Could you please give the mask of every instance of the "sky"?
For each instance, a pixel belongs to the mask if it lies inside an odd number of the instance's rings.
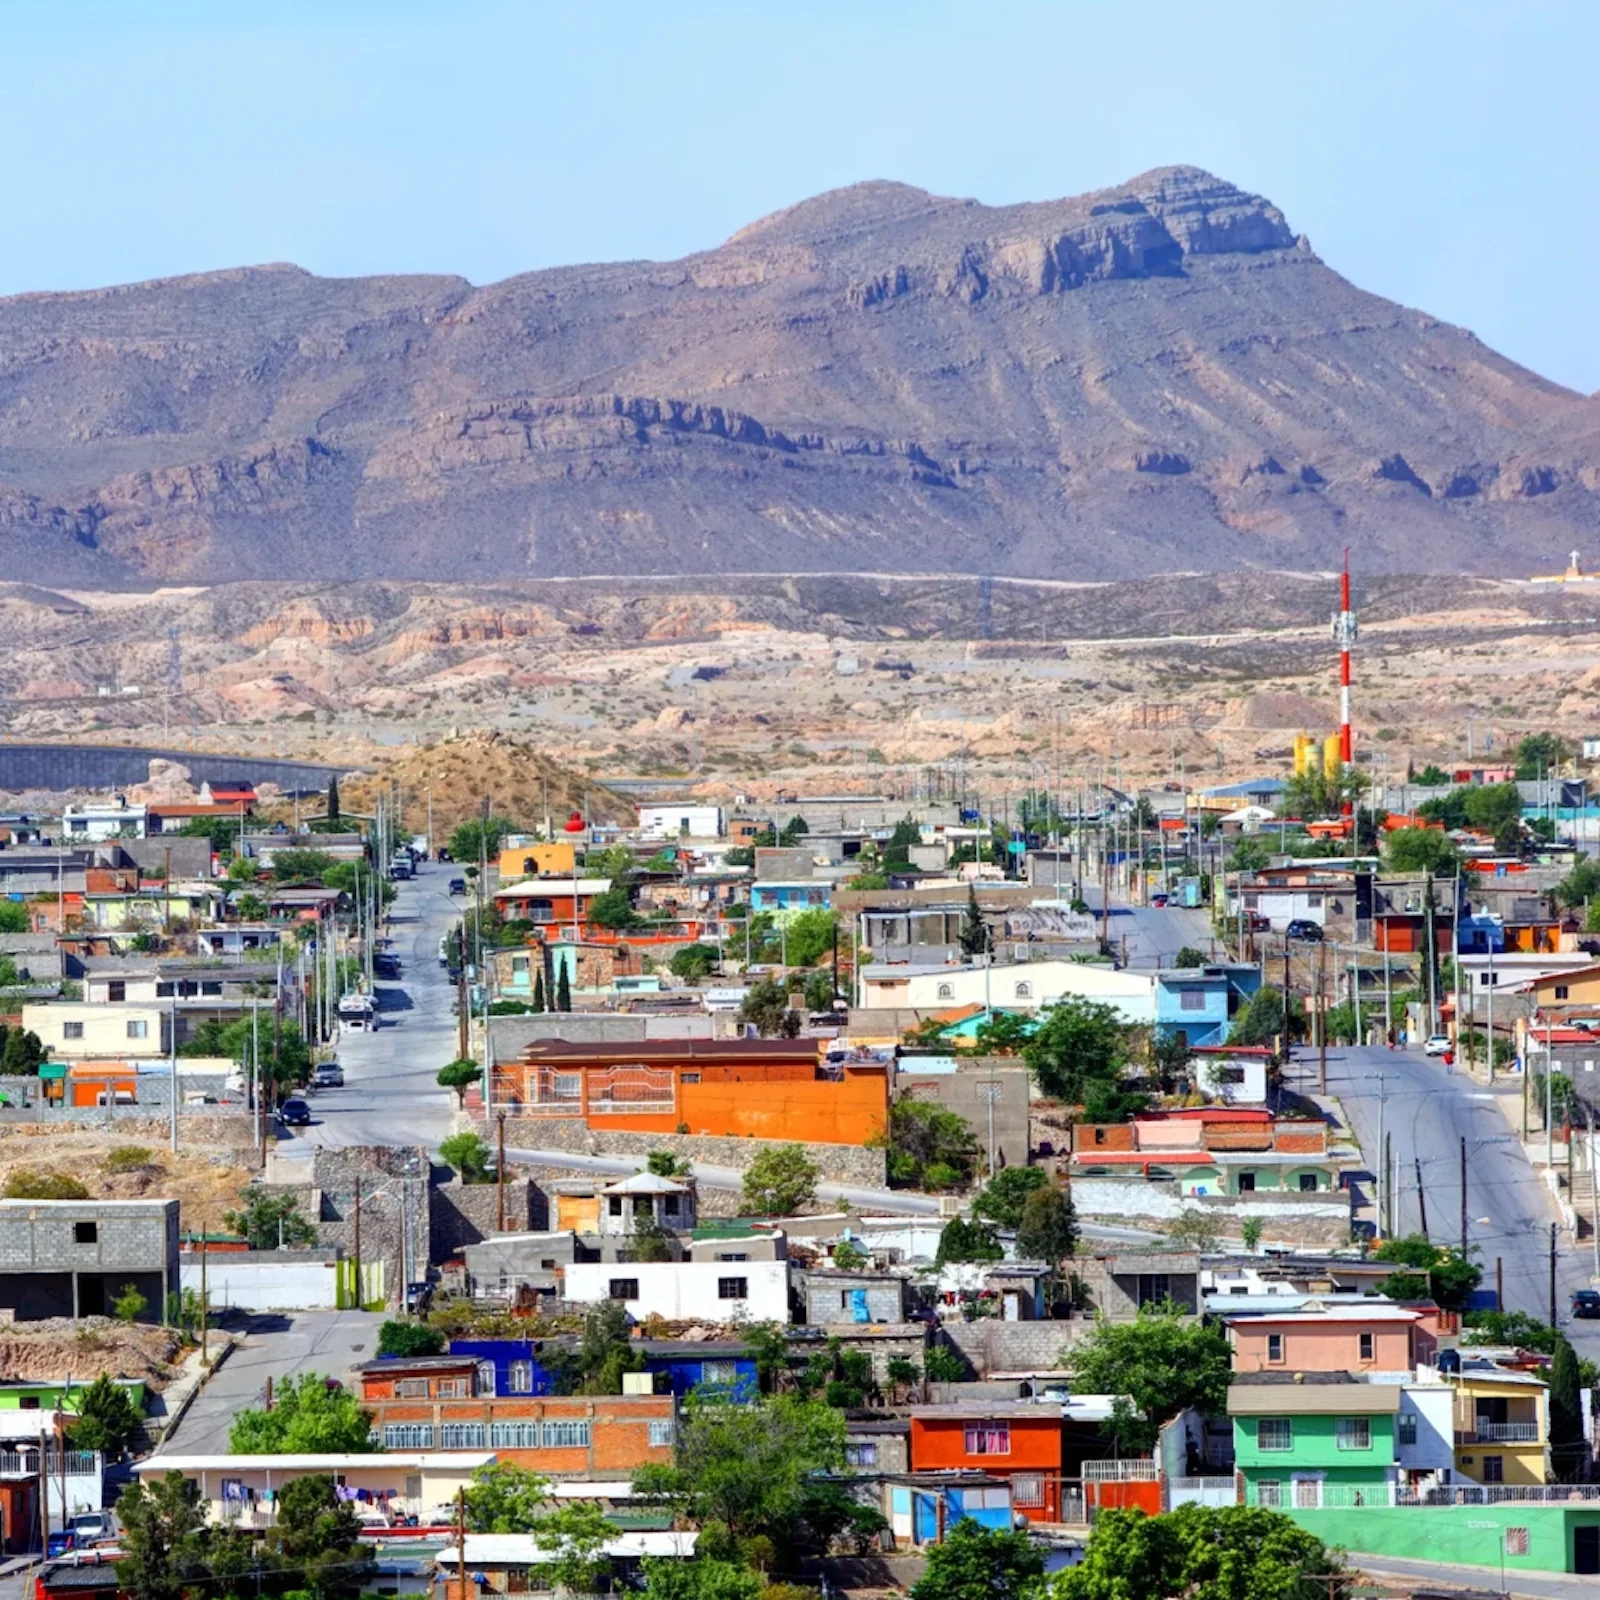
[[[88,287],[249,263],[290,260],[318,273],[445,272],[483,283],[540,267],[607,259],[670,258],[713,246],[752,219],[832,187],[882,177],[995,204],[1081,193],[1165,164],[1192,163],[1273,200],[1327,262],[1360,286],[1465,326],[1517,361],[1585,393],[1600,390],[1600,320],[1594,303],[1600,230],[1600,5],[1593,0],[1339,0],[1336,4],[1035,2],[638,0],[404,1],[0,0],[1,293]]]

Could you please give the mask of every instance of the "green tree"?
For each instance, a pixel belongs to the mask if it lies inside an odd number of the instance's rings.
[[[1464,802],[1467,821],[1470,826],[1496,834],[1508,825],[1520,827],[1522,816],[1522,798],[1516,783],[1511,783],[1471,787],[1464,792]]]
[[[22,976],[12,957],[8,954],[0,952],[0,990],[18,987],[22,982]]]
[[[286,1378],[276,1392],[272,1410],[251,1409],[236,1413],[229,1429],[229,1453],[236,1455],[373,1453],[380,1448],[371,1440],[371,1416],[350,1391],[328,1388],[328,1380],[320,1373],[306,1373],[297,1378]]]
[[[7,899],[0,899],[0,933],[25,933],[30,931],[30,918],[25,904]]]
[[[882,850],[881,861],[886,870],[904,870],[910,867],[909,849],[921,842],[921,826],[908,816],[897,823]]]
[[[1228,1043],[1236,1045],[1270,1045],[1285,1032],[1286,1020],[1283,991],[1269,985],[1263,985],[1235,1017],[1228,1031]]]
[[[108,1462],[118,1460],[141,1430],[141,1417],[127,1389],[103,1372],[77,1398],[76,1415],[69,1423],[69,1441],[72,1449],[100,1452]]]
[[[616,883],[590,899],[587,910],[587,920],[601,927],[616,930],[622,930],[638,926],[643,920],[634,908],[627,887]]]
[[[1454,872],[1460,860],[1460,852],[1447,833],[1435,828],[1413,828],[1400,828],[1389,834],[1385,850],[1385,864],[1390,871],[1404,873],[1430,872],[1439,875],[1448,875]]]
[[[844,1468],[845,1424],[840,1412],[820,1402],[786,1394],[744,1404],[721,1397],[692,1395],[683,1403],[673,1465],[641,1467],[634,1479],[637,1492],[672,1509],[702,1528],[714,1523],[736,1542],[754,1537],[782,1538],[802,1510],[811,1481],[818,1473],[837,1472]]]
[[[1203,951],[1191,946],[1184,946],[1179,951],[1174,960],[1174,967],[1180,969],[1194,969],[1203,968],[1207,963],[1207,959]]]
[[[277,1493],[275,1525],[266,1538],[267,1563],[298,1591],[307,1592],[317,1600],[332,1600],[359,1595],[375,1567],[372,1551],[360,1541],[360,1524],[353,1505],[339,1499],[332,1475],[313,1474],[288,1480]]]
[[[327,792],[325,816],[330,821],[339,820],[341,813],[340,795],[337,776],[331,776]],[[437,841],[430,841],[430,847]]]
[[[617,1532],[600,1507],[592,1502],[574,1501],[555,1506],[539,1519],[532,1531],[536,1545],[549,1556],[548,1571],[557,1593],[595,1595],[600,1589],[610,1566],[603,1549]]]
[[[794,815],[783,828],[780,835],[780,843],[785,847],[793,846],[797,840],[809,834],[809,826],[801,815]]]
[[[768,1037],[784,1034],[791,1036],[798,1031],[797,1027],[791,1031],[791,1011],[787,989],[771,978],[763,978],[747,990],[738,1014],[740,1022],[754,1025],[761,1036]]]
[[[313,1246],[317,1243],[317,1229],[300,1211],[298,1200],[291,1194],[274,1194],[258,1189],[247,1190],[243,1210],[224,1213],[223,1224],[229,1231],[244,1238],[252,1250],[301,1249]]]
[[[1167,1231],[1169,1247],[1191,1249],[1203,1254],[1214,1252],[1220,1246],[1222,1235],[1222,1223],[1219,1216],[1199,1209],[1190,1209],[1183,1212],[1171,1223]]]
[[[1221,1414],[1230,1377],[1231,1355],[1227,1340],[1219,1329],[1204,1327],[1170,1302],[1142,1307],[1133,1321],[1100,1323],[1062,1359],[1071,1365],[1078,1390],[1118,1397],[1104,1430],[1116,1437],[1121,1448],[1140,1454],[1151,1449],[1162,1424],[1191,1405],[1204,1414]]]
[[[972,1210],[974,1217],[986,1219],[1005,1229],[1015,1230],[1021,1222],[1024,1206],[1032,1194],[1049,1184],[1048,1174],[1041,1168],[1022,1166],[1004,1168],[992,1176],[973,1201]]]
[[[1092,1090],[1116,1089],[1131,1058],[1130,1029],[1112,1005],[1073,996],[1047,1008],[1035,1032],[1025,1044],[1021,1053],[1042,1093],[1070,1104],[1089,1104]]]
[[[836,999],[833,975],[830,970],[824,968],[807,973],[802,986],[802,996],[807,1009],[812,1012],[826,1012],[832,1009]]]
[[[784,928],[783,940],[789,966],[810,967],[832,950],[836,922],[835,913],[826,907],[813,907],[790,914]]]
[[[1525,1313],[1485,1310],[1464,1312],[1462,1344],[1466,1346],[1512,1346],[1552,1356],[1563,1335],[1556,1329]],[[1578,1365],[1580,1387],[1600,1388],[1600,1366],[1586,1358],[1579,1358]]]
[[[7,1030],[3,1057],[0,1057],[0,1071],[9,1076],[36,1076],[39,1068],[46,1058],[46,1051],[36,1032],[17,1027]]]
[[[395,1356],[406,1357],[439,1355],[445,1353],[446,1341],[442,1333],[419,1322],[389,1319],[380,1326],[376,1353],[378,1357]]]
[[[799,1142],[767,1146],[754,1156],[743,1177],[740,1215],[788,1216],[796,1214],[814,1199],[820,1170]]]
[[[1532,781],[1556,775],[1561,766],[1573,758],[1575,751],[1570,742],[1553,733],[1543,732],[1524,736],[1518,743],[1515,750],[1516,778],[1521,781]]]
[[[458,1098],[458,1106],[464,1107],[466,1088],[482,1079],[482,1067],[477,1061],[459,1057],[443,1066],[437,1075],[437,1081],[441,1086],[454,1090]]]
[[[992,1009],[975,1030],[974,1045],[979,1055],[1018,1055],[1035,1030],[1037,1023],[1031,1015]]]
[[[1556,887],[1554,893],[1561,903],[1569,907],[1575,907],[1600,898],[1600,861],[1585,855],[1577,860],[1567,875]]]
[[[960,947],[964,956],[969,959],[989,952],[993,945],[989,928],[982,915],[976,895],[975,885],[969,884],[968,901],[958,936]]]
[[[763,1600],[766,1585],[762,1575],[740,1561],[700,1557],[691,1561],[674,1558],[646,1558],[640,1563],[645,1581],[644,1600]]]
[[[323,881],[326,874],[337,865],[336,859],[322,851],[293,849],[274,853],[271,870],[274,880],[280,884],[303,884]]]
[[[944,1385],[964,1380],[967,1370],[966,1363],[960,1355],[947,1344],[933,1344],[928,1348],[924,1364],[928,1381]]]
[[[911,1588],[911,1600],[1018,1600],[1039,1591],[1044,1570],[1044,1553],[1026,1533],[1007,1529],[985,1529],[970,1517],[963,1517],[948,1531],[943,1541],[928,1548],[924,1573]]]
[[[136,1600],[186,1600],[191,1590],[202,1592],[212,1576],[209,1560],[211,1540],[198,1482],[174,1471],[128,1486],[117,1501],[123,1557],[115,1563],[119,1585]]]
[[[1421,787],[1441,787],[1451,782],[1450,775],[1433,763],[1429,763],[1409,780]]]
[[[491,1152],[481,1137],[473,1132],[460,1132],[441,1142],[439,1149],[442,1159],[454,1169],[464,1184],[483,1184],[493,1181],[494,1175]]]
[[[640,1369],[642,1358],[631,1338],[627,1314],[622,1304],[608,1300],[586,1310],[577,1342],[563,1347],[546,1347],[544,1361],[562,1392],[595,1395],[613,1395],[621,1393],[623,1373]]]
[[[484,846],[482,855],[491,865],[497,858],[506,836],[516,831],[515,823],[503,816],[491,815],[486,825],[477,818],[468,819],[457,826],[450,835],[448,848],[453,861],[464,864],[478,863],[480,857],[480,845]]]
[[[1075,1253],[1078,1235],[1076,1213],[1069,1192],[1063,1187],[1053,1183],[1033,1191],[1025,1203],[1017,1230],[1016,1247],[1020,1257],[1057,1264]]]
[[[1338,1555],[1286,1514],[1257,1507],[1187,1505],[1153,1518],[1136,1511],[1110,1510],[1099,1513],[1082,1564],[1061,1573],[1052,1583],[1052,1600],[1143,1600],[1186,1595],[1201,1600],[1336,1600],[1349,1592],[1346,1580],[1324,1581],[1340,1571]]]
[[[149,1302],[146,1296],[131,1282],[123,1285],[121,1291],[112,1303],[112,1312],[116,1319],[122,1322],[131,1324],[139,1320],[149,1308]]]
[[[690,983],[700,983],[707,977],[718,958],[718,952],[715,946],[702,943],[693,943],[676,950],[668,962],[670,973]]]
[[[948,1222],[941,1233],[934,1264],[994,1261],[1003,1259],[1004,1252],[996,1230],[988,1224],[955,1217]]]
[[[1385,1240],[1372,1254],[1373,1259],[1410,1269],[1392,1274],[1380,1284],[1380,1292],[1393,1300],[1432,1299],[1445,1310],[1460,1310],[1481,1281],[1482,1271],[1456,1248],[1436,1245],[1419,1233]]]
[[[1319,764],[1313,770],[1291,777],[1285,784],[1282,815],[1309,820],[1340,815],[1346,804],[1352,803],[1366,792],[1372,783],[1365,773],[1349,765],[1341,765],[1336,774],[1330,777]]]
[[[912,1392],[921,1381],[921,1370],[916,1362],[905,1356],[891,1356],[886,1363],[886,1377],[896,1397]]]
[[[688,1159],[669,1150],[662,1150],[649,1151],[646,1162],[646,1170],[653,1175],[666,1178],[684,1178],[690,1176],[691,1164]]]
[[[939,1190],[954,1188],[968,1181],[976,1170],[980,1151],[965,1118],[933,1101],[923,1101],[904,1093],[891,1101],[887,1133],[873,1135],[868,1146],[885,1148],[887,1172],[891,1185]]]
[[[847,890],[860,891],[881,890],[888,887],[889,879],[885,874],[877,872],[862,872],[847,880],[844,886]]]
[[[464,1509],[467,1529],[474,1534],[530,1534],[539,1520],[547,1512],[551,1499],[551,1484],[546,1477],[508,1462],[495,1462],[474,1470],[471,1486],[464,1493]]]
[[[542,967],[535,973],[532,1001],[532,1011],[542,1014],[547,1011],[547,999],[543,972]]]
[[[556,1010],[561,1013],[572,1013],[572,1002],[570,976],[570,963],[565,960],[561,962],[557,976],[556,993]]]
[[[1549,1373],[1549,1437],[1552,1465],[1559,1482],[1574,1482],[1580,1477],[1588,1452],[1584,1437],[1579,1365],[1573,1348],[1565,1337],[1557,1337]]]

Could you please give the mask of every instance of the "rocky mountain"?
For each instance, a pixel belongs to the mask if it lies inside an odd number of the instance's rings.
[[[0,302],[0,572],[42,583],[98,586],[272,578],[481,580],[655,573],[921,571],[1101,580],[1164,571],[1331,566],[1346,543],[1365,571],[1538,571],[1600,532],[1600,403],[1538,378],[1459,329],[1357,290],[1323,262],[1268,201],[1181,166],[1079,198],[996,209],[878,182],[826,194],[749,226],[717,249],[670,264],[640,262],[546,270],[480,288],[454,278],[321,279],[284,265]]]

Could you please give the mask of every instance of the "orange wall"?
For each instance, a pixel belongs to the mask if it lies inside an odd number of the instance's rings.
[[[1051,1523],[1059,1520],[1062,1449],[1062,1433],[1060,1419],[995,1418],[994,1423],[1010,1425],[1010,1452],[1006,1454],[967,1454],[965,1434],[969,1426],[981,1425],[962,1419],[931,1419],[912,1417],[909,1440],[909,1464],[912,1471],[975,1469],[1000,1477],[1021,1471],[1043,1475],[1044,1505],[1022,1512],[1031,1519]]]
[[[1232,1324],[1229,1335],[1234,1350],[1233,1371],[1240,1372],[1271,1370],[1333,1372],[1396,1371],[1412,1367],[1413,1325],[1383,1324],[1364,1327],[1356,1323],[1322,1326],[1255,1321]],[[1283,1335],[1283,1360],[1270,1362],[1266,1358],[1269,1332]],[[1359,1356],[1359,1333],[1374,1333],[1374,1358],[1364,1361]],[[1425,1334],[1417,1341],[1431,1350],[1432,1341]],[[1424,1349],[1417,1352],[1425,1360]]]
[[[758,1082],[751,1079],[679,1084],[678,1110],[613,1116],[589,1111],[590,1126],[649,1132],[673,1132],[681,1122],[692,1135],[737,1136],[790,1141],[861,1145],[885,1126],[888,1108],[887,1073],[877,1071],[846,1074],[842,1082],[809,1077],[800,1081],[786,1077]]]

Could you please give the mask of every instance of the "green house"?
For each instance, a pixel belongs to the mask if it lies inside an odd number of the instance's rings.
[[[0,1411],[31,1410],[78,1412],[87,1380],[59,1380],[0,1382]],[[114,1380],[126,1390],[138,1411],[144,1411],[146,1392],[143,1380]]]
[[[1391,1506],[1399,1474],[1396,1450],[1396,1418],[1402,1406],[1399,1385],[1364,1383],[1346,1374],[1282,1374],[1282,1381],[1262,1381],[1269,1375],[1255,1374],[1229,1388],[1227,1409],[1233,1423],[1236,1470],[1244,1481],[1245,1504],[1278,1508]]]

